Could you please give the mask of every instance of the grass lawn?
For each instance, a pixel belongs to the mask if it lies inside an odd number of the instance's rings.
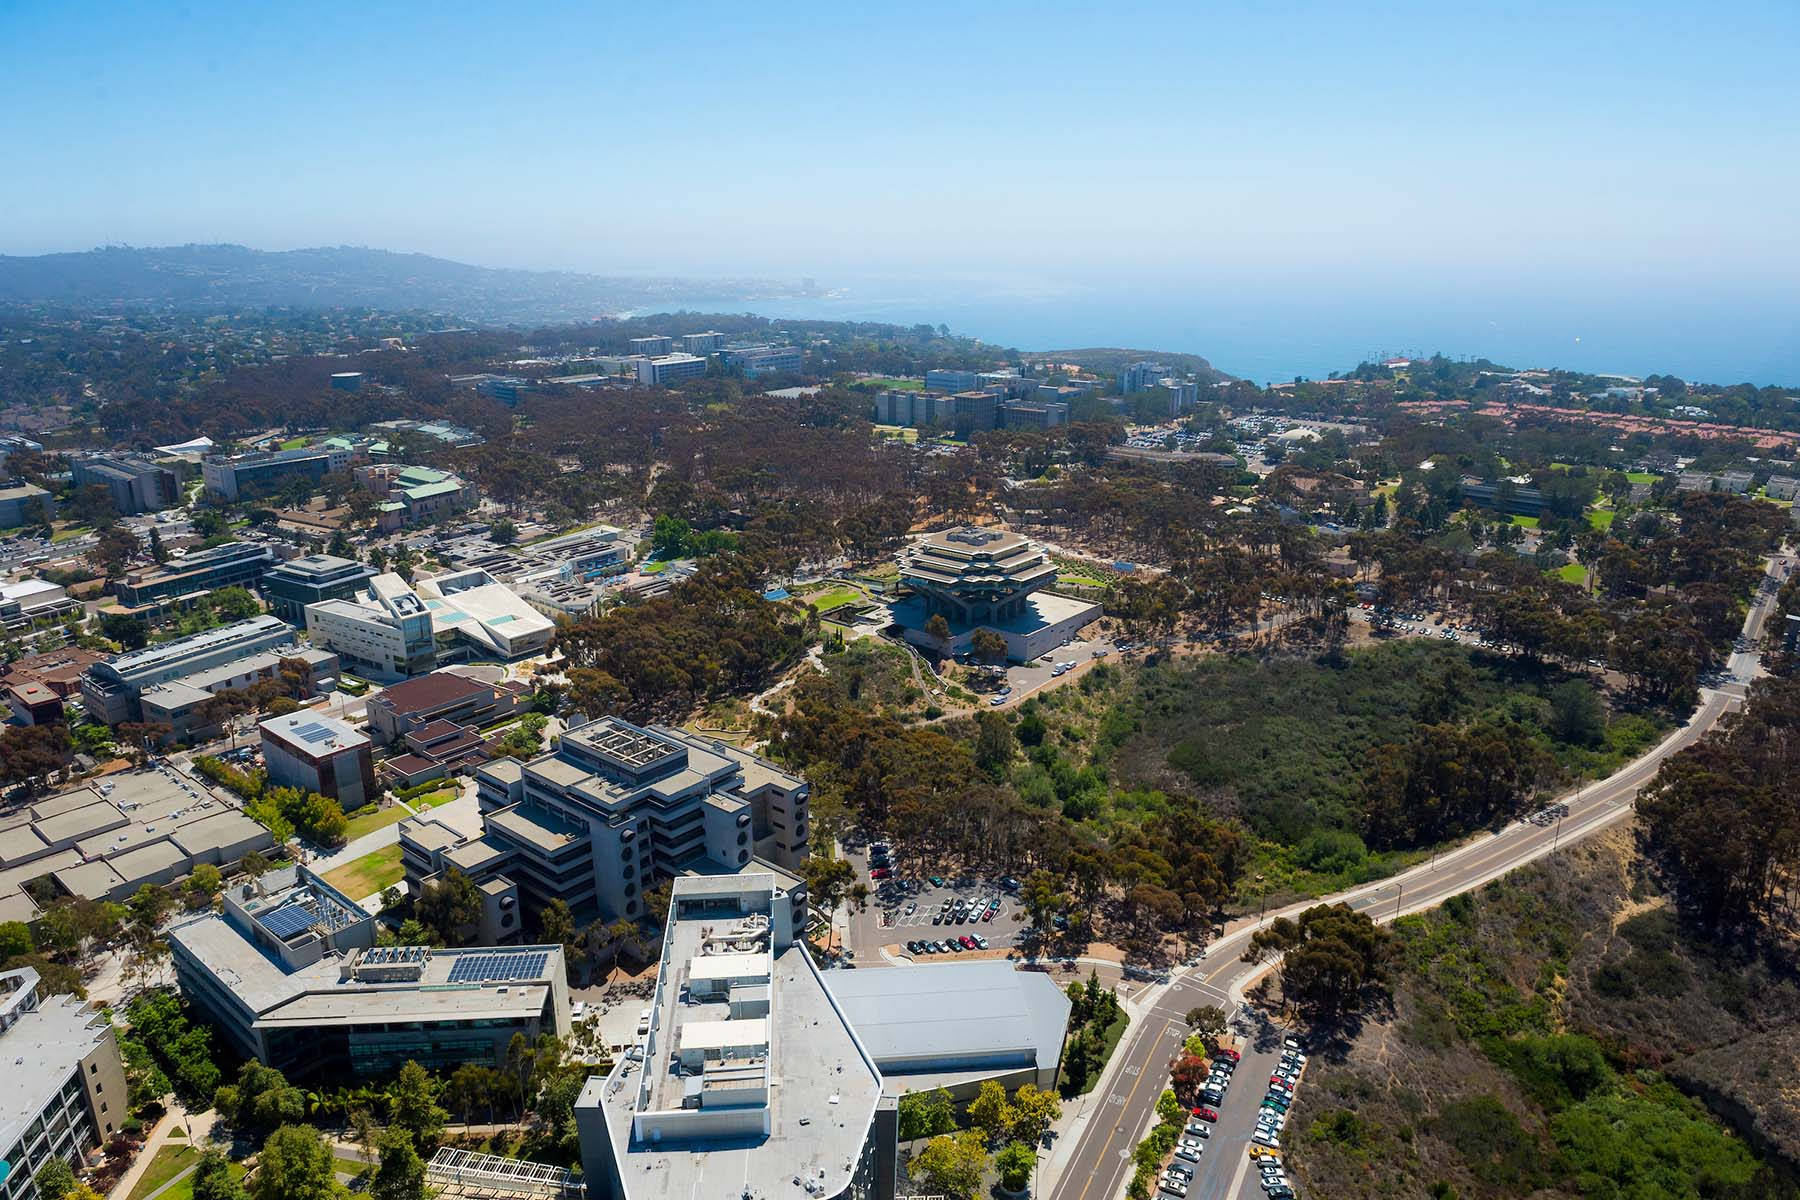
[[[1536,517],[1522,516],[1516,515],[1511,517],[1511,523],[1520,527],[1534,529],[1538,528],[1540,524],[1540,519]]]
[[[855,589],[844,586],[831,586],[804,595],[799,598],[811,605],[821,612],[825,612],[844,604],[859,602],[863,599],[862,593]]]
[[[1129,1023],[1129,1016],[1122,1010],[1105,1031],[1104,1050],[1099,1062],[1091,1069],[1083,1086],[1075,1095],[1084,1095],[1091,1091],[1098,1082]],[[1063,1072],[1059,1070],[1057,1090],[1066,1096]]]
[[[1655,474],[1646,472],[1627,472],[1626,476],[1629,482],[1636,484],[1653,484],[1661,477]]]
[[[1610,509],[1591,508],[1586,511],[1587,522],[1595,529],[1602,531],[1608,530],[1616,517],[1616,512]]]
[[[164,1144],[156,1153],[142,1176],[129,1194],[126,1200],[141,1200],[167,1183],[183,1170],[198,1163],[200,1155],[192,1146]]]
[[[308,438],[304,436],[288,439],[280,444],[280,449],[287,450],[303,448],[308,445]]]
[[[659,574],[667,569],[670,564],[668,561],[653,561],[641,564],[640,569],[641,573],[648,575],[652,575]]]
[[[1106,587],[1105,581],[1091,576],[1076,574],[1058,574],[1058,583],[1082,586],[1097,587]]]
[[[360,900],[379,893],[387,887],[399,883],[405,875],[398,843],[378,850],[324,874],[325,881],[354,900]]]
[[[156,1200],[193,1200],[194,1176],[189,1174],[170,1185],[168,1189],[160,1194]],[[246,1173],[246,1169],[243,1164],[233,1161],[228,1164],[229,1176],[234,1180],[241,1180]]]
[[[1577,562],[1572,562],[1552,572],[1558,579],[1580,586],[1585,586],[1587,582],[1587,572],[1585,567]]]
[[[58,543],[76,538],[92,532],[92,527],[85,525],[71,525],[59,529],[54,527],[51,540],[52,544]]]
[[[405,802],[415,809],[427,809],[437,807],[455,800],[460,794],[460,789],[453,786],[438,791],[430,792]]]
[[[860,389],[875,390],[894,390],[923,391],[925,382],[921,379],[906,379],[887,377],[873,377],[858,382],[855,386]]]
[[[349,819],[345,835],[347,842],[364,835],[405,819],[410,815],[405,809],[396,804],[383,808],[375,807],[364,810]]]
[[[877,437],[890,438],[897,438],[909,443],[918,441],[918,428],[878,424],[874,428]]]
[[[342,1155],[334,1156],[334,1171],[354,1177],[360,1175],[371,1168],[372,1164],[366,1163],[360,1160]]]

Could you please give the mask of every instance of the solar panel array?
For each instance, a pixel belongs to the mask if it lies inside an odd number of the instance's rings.
[[[312,744],[330,740],[334,736],[334,732],[330,727],[318,722],[311,722],[296,727],[293,731],[295,735],[307,743]]]
[[[529,953],[502,953],[459,956],[448,976],[448,982],[479,982],[537,978],[543,975],[549,956],[546,952]]]
[[[309,930],[318,920],[317,915],[304,904],[291,903],[259,915],[260,922],[275,936],[284,940]]]

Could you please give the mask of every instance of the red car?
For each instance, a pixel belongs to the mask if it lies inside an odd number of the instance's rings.
[[[1210,1107],[1202,1106],[1191,1109],[1191,1115],[1210,1122],[1217,1122],[1219,1118],[1218,1111]]]
[[[1234,1062],[1241,1061],[1241,1056],[1239,1052],[1233,1049],[1227,1048],[1221,1048],[1216,1053],[1221,1057],[1228,1058]]]
[[[886,867],[879,867],[872,870],[870,874],[871,879],[878,880],[882,880],[891,876],[892,872],[890,868]]]
[[[977,944],[972,936],[968,935],[963,935],[957,939],[963,945],[965,949],[972,950],[976,948]]]

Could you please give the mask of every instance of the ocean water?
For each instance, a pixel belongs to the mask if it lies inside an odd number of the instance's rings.
[[[1484,358],[1515,368],[1550,367],[1632,375],[1673,374],[1691,382],[1800,386],[1800,294],[1677,287],[1571,286],[1481,292],[1456,288],[1312,287],[1300,280],[1278,286],[1066,284],[1007,285],[990,282],[854,281],[843,285],[821,278],[822,295],[744,299],[696,297],[659,304],[658,309],[753,313],[773,317],[945,324],[956,333],[1023,350],[1110,346],[1200,354],[1222,371],[1263,384],[1346,371],[1368,358],[1443,354],[1455,358]]]

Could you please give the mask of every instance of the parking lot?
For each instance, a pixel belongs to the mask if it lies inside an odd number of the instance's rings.
[[[860,964],[878,965],[881,947],[898,945],[904,955],[907,942],[930,941],[939,942],[967,935],[985,939],[987,953],[1004,952],[1015,945],[1026,926],[1025,912],[1016,897],[996,880],[936,878],[869,881],[875,892],[865,910],[850,914],[850,946]],[[848,855],[863,880],[870,880],[867,851],[855,851]],[[921,960],[951,958],[983,953],[980,947],[973,951],[962,950],[920,955]],[[963,900],[962,921],[956,921],[956,901]]]
[[[1072,639],[1048,654],[1028,663],[1009,666],[1004,671],[1003,691],[995,689],[984,689],[985,702],[996,708],[1012,707],[1053,682],[1079,674],[1095,659],[1103,660],[1114,653],[1114,644],[1109,638]]]

